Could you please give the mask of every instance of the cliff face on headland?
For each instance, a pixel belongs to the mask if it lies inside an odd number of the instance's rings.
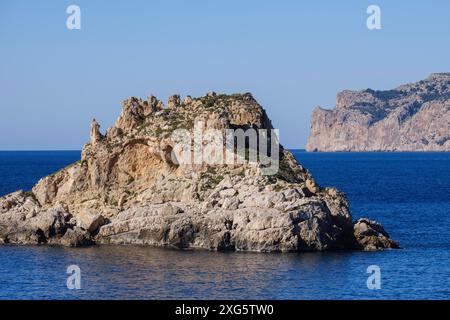
[[[401,86],[395,89],[386,91],[376,91],[369,89],[361,91],[342,91],[337,96],[336,107],[330,111],[317,107],[314,111],[312,116],[310,136],[306,147],[307,151],[450,151],[450,73],[437,73],[431,75],[425,80]]]
[[[227,164],[187,163],[177,160],[175,151],[176,145],[172,134],[176,128],[193,129],[197,120],[201,119],[200,131],[234,129],[271,129],[272,125],[264,110],[250,94],[218,95],[211,93],[204,97],[196,98],[186,97],[182,102],[177,95],[170,97],[167,106],[153,96],[144,101],[135,97],[124,100],[122,112],[115,125],[102,134],[95,119],[91,126],[91,141],[83,147],[81,160],[40,180],[30,192],[18,191],[0,198],[0,242],[15,244],[59,244],[73,246],[95,244],[138,244],[184,248],[202,248],[214,250],[259,251],[314,251],[340,249],[372,250],[398,247],[378,223],[365,218],[353,223],[345,195],[334,188],[323,188],[317,185],[307,170],[299,165],[291,153],[279,146],[279,170],[271,175],[264,174],[262,161],[243,161],[234,165]],[[206,138],[200,143],[205,147],[219,143]]]

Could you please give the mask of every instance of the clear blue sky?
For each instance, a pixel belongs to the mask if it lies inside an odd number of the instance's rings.
[[[90,120],[94,117],[100,121],[103,130],[113,124],[120,111],[120,102],[128,96],[140,96],[144,98],[151,92],[164,100],[172,93],[202,95],[209,91],[229,93],[250,91],[265,108],[280,132],[282,143],[289,148],[303,148],[307,140],[311,111],[317,105],[333,107],[337,91],[345,89],[389,89],[403,83],[422,79],[432,72],[450,72],[450,1],[363,1],[297,1],[232,0],[222,1],[201,0],[115,1],[35,1],[1,0],[0,6],[0,150],[79,149],[88,139]],[[371,4],[380,5],[382,12],[382,30],[370,31],[366,28],[366,8]],[[67,30],[66,25],[66,7],[74,3],[81,7],[81,30]]]

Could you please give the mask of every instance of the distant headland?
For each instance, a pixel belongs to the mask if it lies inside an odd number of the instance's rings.
[[[337,94],[336,107],[330,111],[317,106],[312,115],[310,136],[306,147],[307,151],[450,151],[450,73],[434,73],[424,80],[414,83],[403,85],[392,90],[378,91],[368,89],[361,91],[343,91]]]

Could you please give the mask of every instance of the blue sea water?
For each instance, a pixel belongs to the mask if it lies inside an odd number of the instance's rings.
[[[311,171],[318,183],[324,186],[336,186],[347,194],[354,218],[365,216],[378,220],[403,249],[374,252],[339,252],[287,254],[225,253],[188,250],[184,251],[134,246],[102,246],[83,248],[70,248],[39,246],[22,247],[12,246],[0,246],[0,299],[199,299],[203,298],[212,299],[450,299],[450,153],[310,153],[294,150],[295,157]],[[79,159],[79,151],[62,152],[0,152],[0,195],[20,189],[29,189],[42,177]],[[69,290],[66,285],[68,265],[78,265],[81,270],[81,290]],[[369,290],[366,283],[368,277],[367,268],[371,265],[379,265],[381,273],[381,289]]]

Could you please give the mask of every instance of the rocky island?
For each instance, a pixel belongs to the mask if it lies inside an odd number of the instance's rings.
[[[146,100],[132,97],[123,101],[123,109],[115,125],[102,134],[98,123],[94,120],[91,126],[90,142],[83,146],[81,160],[42,179],[29,192],[17,191],[0,198],[0,244],[41,244],[75,246],[98,244],[130,244],[220,250],[271,252],[276,251],[316,251],[346,249],[353,250],[372,250],[398,247],[381,225],[368,219],[353,221],[345,195],[336,189],[320,187],[308,171],[298,163],[291,153],[282,147],[271,149],[277,160],[278,169],[273,174],[265,174],[263,161],[250,161],[250,146],[241,154],[231,146],[232,154],[242,159],[238,164],[214,165],[202,162],[186,163],[178,160],[175,150],[177,146],[173,133],[175,129],[195,130],[197,120],[201,119],[198,129],[203,132],[213,129],[220,132],[229,129],[241,129],[272,130],[272,125],[264,110],[250,94],[221,95],[212,93],[195,99],[189,96],[181,100],[179,95],[171,96],[166,105],[152,95]],[[206,147],[214,143],[207,139],[199,144]],[[222,148],[231,148],[225,143]]]
[[[436,73],[430,75],[427,79],[414,83],[403,85],[393,90],[377,91],[370,89],[359,91],[343,91],[337,94],[336,107],[330,111],[317,106],[313,113],[311,123],[310,136],[306,147],[307,151],[446,151],[450,151],[450,73]]]

